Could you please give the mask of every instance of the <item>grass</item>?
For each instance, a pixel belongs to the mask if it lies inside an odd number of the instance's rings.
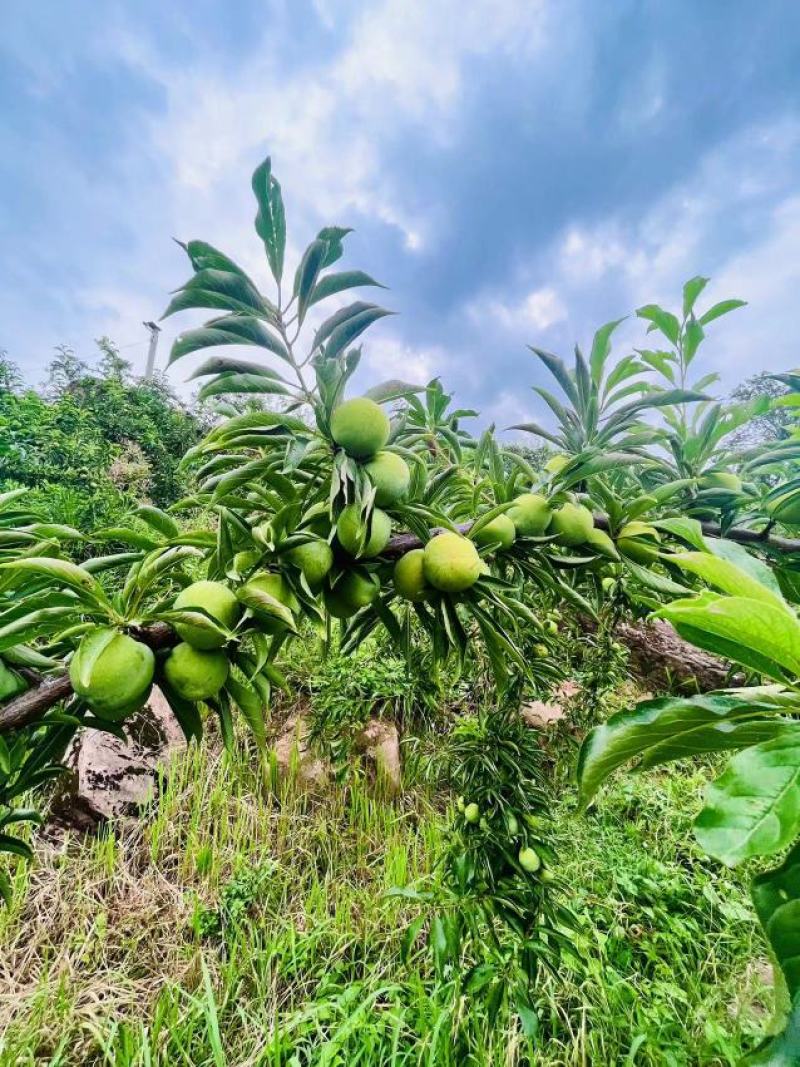
[[[395,802],[379,799],[361,779],[334,786],[321,801],[270,789],[271,767],[245,745],[228,757],[213,735],[179,762],[149,817],[102,838],[38,846],[36,863],[16,869],[13,905],[0,913],[0,1067],[99,1065],[110,1067],[311,1067],[525,1067],[735,1064],[764,1027],[769,1000],[763,953],[742,878],[704,859],[691,843],[690,824],[709,770],[684,765],[638,778],[619,777],[589,816],[576,817],[570,776],[576,753],[567,733],[550,746],[565,902],[577,913],[576,953],[536,987],[540,1032],[532,1043],[504,1009],[490,1025],[482,1002],[465,998],[452,975],[437,975],[419,942],[406,961],[401,954],[402,932],[419,913],[419,904],[388,896],[386,890],[429,876],[447,841],[453,799],[438,788],[427,757],[442,741],[431,732],[407,748],[405,794]]]

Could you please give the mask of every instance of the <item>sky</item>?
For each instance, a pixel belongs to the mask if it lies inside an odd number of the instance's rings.
[[[357,389],[394,377],[420,382],[439,375],[460,406],[473,406],[499,427],[543,416],[543,404],[530,388],[548,377],[526,346],[535,345],[569,358],[576,342],[588,348],[598,325],[628,314],[613,349],[620,356],[646,341],[634,309],[652,300],[677,309],[683,281],[699,272],[712,279],[698,306],[726,297],[745,298],[749,306],[710,326],[698,369],[721,374],[720,394],[754,373],[800,365],[796,341],[800,286],[800,3],[791,0],[451,0],[136,0],[4,0],[0,58],[0,345],[37,385],[56,344],[69,344],[85,360],[95,358],[94,338],[109,335],[141,372],[148,339],[142,321],[157,318],[191,270],[174,238],[207,240],[238,261],[270,293],[263,246],[253,231],[252,169],[269,153],[285,194],[290,267],[322,225],[353,226],[342,265],[364,269],[389,287],[378,299],[395,313],[367,333]],[[198,320],[185,313],[164,321],[158,356],[163,368],[174,336]],[[169,369],[170,380],[184,396],[193,364],[188,358]]]

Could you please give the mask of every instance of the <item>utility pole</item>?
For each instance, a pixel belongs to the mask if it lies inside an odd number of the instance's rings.
[[[155,365],[155,361],[159,335],[162,329],[153,321],[146,321],[142,324],[150,331],[150,337],[145,375],[145,379],[149,379],[153,376]]]

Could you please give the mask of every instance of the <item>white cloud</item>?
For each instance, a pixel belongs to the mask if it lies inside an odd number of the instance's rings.
[[[517,333],[524,332],[529,329],[545,330],[555,324],[567,319],[567,310],[557,291],[548,285],[532,291],[515,303],[510,303],[497,299],[479,299],[471,302],[470,313],[475,321],[479,321],[487,312],[504,330]]]
[[[439,376],[445,376],[450,360],[448,353],[438,346],[417,346],[409,344],[385,331],[370,338],[368,349],[368,358],[365,363],[371,381],[375,382],[397,378],[412,384],[423,385],[433,378]]]
[[[748,300],[749,308],[711,326],[699,359],[703,369],[719,371],[724,389],[730,388],[747,375],[796,364],[794,308],[800,283],[800,192],[793,178],[800,155],[800,122],[781,119],[771,124],[746,130],[703,155],[687,178],[634,217],[624,210],[591,225],[574,221],[526,269],[541,276],[548,265],[552,283],[528,297],[530,319],[544,331],[564,321],[567,308],[575,310],[576,341],[589,336],[600,323],[653,301],[677,308],[683,281],[700,272],[713,279],[700,301],[700,307],[731,296]],[[523,305],[492,304],[495,319],[509,326],[522,318]],[[615,344],[642,343],[643,326],[632,318],[621,328]],[[599,292],[616,303],[596,311]],[[736,233],[735,252],[730,251],[732,231]]]

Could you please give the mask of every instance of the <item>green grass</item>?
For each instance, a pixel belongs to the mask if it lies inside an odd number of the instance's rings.
[[[588,818],[573,816],[574,796],[566,778],[570,754],[556,767],[566,901],[578,913],[577,959],[566,959],[557,977],[543,978],[538,990],[541,1034],[534,1048],[507,1013],[489,1027],[482,1008],[461,996],[451,981],[438,981],[424,951],[401,961],[400,938],[418,906],[386,896],[386,890],[429,874],[447,833],[448,801],[412,778],[405,796],[394,804],[375,799],[364,784],[335,789],[320,803],[269,791],[269,769],[243,750],[234,758],[219,754],[212,739],[183,760],[149,820],[103,839],[40,851],[35,865],[16,871],[14,905],[0,916],[0,1064],[229,1067],[426,1065],[448,1067],[503,1065],[734,1064],[764,1023],[769,993],[750,961],[763,955],[741,880],[706,860],[692,846],[688,827],[706,775],[685,767],[636,779],[619,779]]]

